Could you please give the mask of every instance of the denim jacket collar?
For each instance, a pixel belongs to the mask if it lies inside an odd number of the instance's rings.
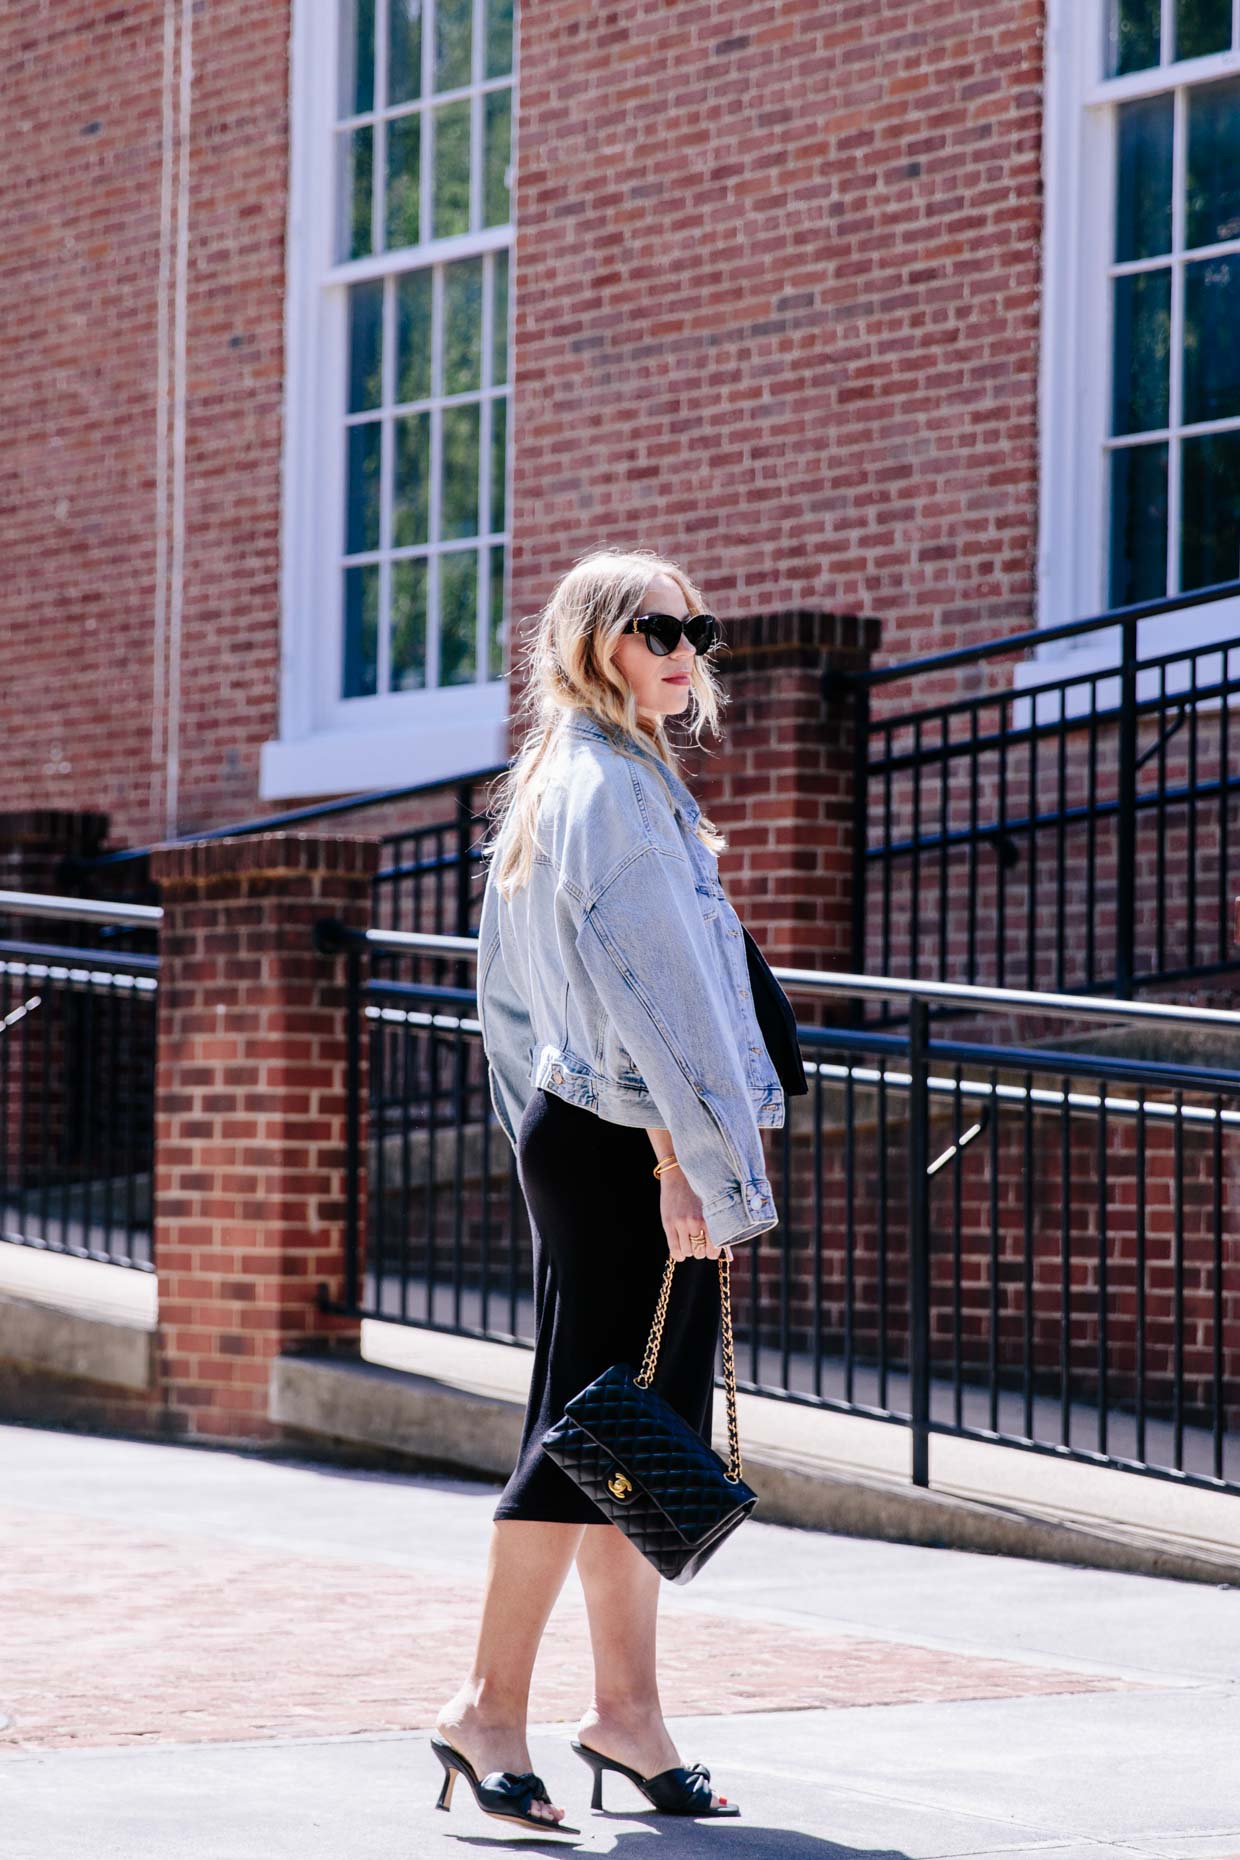
[[[624,749],[639,756],[651,763],[667,784],[675,810],[690,830],[695,829],[702,811],[684,780],[652,750],[619,733],[609,731],[596,719],[581,711],[572,711],[566,717],[560,726],[574,734],[605,742],[621,742]]]

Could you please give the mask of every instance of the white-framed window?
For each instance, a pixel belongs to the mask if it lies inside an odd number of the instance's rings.
[[[1192,591],[1240,577],[1240,0],[1048,0],[1045,57],[1044,213],[1038,626],[1048,627],[1148,599],[1185,596],[1175,611],[1141,624],[1141,650],[1164,651],[1240,635],[1240,600],[1193,604]],[[1048,645],[1016,675],[1019,685],[1116,663],[1118,628]]]
[[[441,779],[504,760],[508,692],[504,649],[508,554],[510,339],[515,26],[513,0],[294,0],[290,78],[290,197],[286,283],[286,371],[283,469],[280,734],[263,748],[261,793],[273,799]]]

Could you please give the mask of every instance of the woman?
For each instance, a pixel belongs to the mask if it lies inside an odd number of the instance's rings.
[[[625,1774],[664,1812],[697,1815],[738,1814],[700,1763],[685,1769],[662,1715],[655,1672],[659,1573],[541,1449],[539,1441],[577,1391],[617,1360],[640,1363],[668,1256],[685,1263],[674,1277],[656,1387],[710,1441],[721,1252],[778,1224],[759,1130],[784,1123],[784,1092],[758,1023],[743,931],[718,879],[716,854],[724,845],[681,778],[663,726],[673,716],[716,729],[724,698],[708,664],[719,626],[682,570],[647,551],[601,550],[576,563],[553,592],[529,648],[525,703],[532,713],[523,748],[502,783],[479,934],[478,1003],[494,1108],[515,1152],[533,1234],[537,1336],[519,1460],[496,1506],[474,1670],[439,1713],[433,1745],[445,1772],[439,1806],[448,1808],[456,1775],[464,1775],[486,1813],[557,1829],[565,1816],[530,1767],[525,1725],[532,1665],[550,1612],[574,1559],[587,1601],[595,1690],[572,1747],[595,1772],[595,1807],[606,1768]]]

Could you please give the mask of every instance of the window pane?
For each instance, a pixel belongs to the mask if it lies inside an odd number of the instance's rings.
[[[396,396],[400,404],[429,398],[431,391],[431,362],[432,320],[431,297],[432,274],[429,267],[404,273],[397,279],[397,378]]]
[[[383,284],[380,279],[352,286],[349,292],[349,382],[348,410],[351,414],[380,406],[382,390],[381,356]]]
[[[1122,105],[1118,110],[1117,191],[1115,257],[1118,262],[1161,255],[1171,250],[1173,95],[1168,93]]]
[[[368,113],[374,108],[374,0],[344,0],[340,14],[340,42],[338,114],[343,117]]]
[[[367,421],[348,427],[346,502],[346,553],[355,554],[377,550],[379,545],[381,422]]]
[[[389,0],[387,99],[389,105],[415,100],[422,95],[421,78],[422,9],[421,0]]]
[[[1185,591],[1240,577],[1240,430],[1184,439],[1182,453],[1181,586]]]
[[[370,254],[372,245],[373,128],[368,125],[356,130],[340,132],[337,137],[338,174],[337,259],[344,260]]]
[[[486,0],[486,48],[483,77],[487,79],[506,75],[512,70],[513,56],[513,0]]]
[[[478,257],[448,266],[444,269],[443,372],[442,394],[448,396],[477,391],[481,385],[482,258]]]
[[[434,143],[433,236],[438,239],[457,235],[469,231],[470,106],[466,99],[437,109],[434,114]]]
[[[478,533],[478,507],[480,411],[478,402],[442,409],[442,473],[440,539],[475,537]]]
[[[484,94],[484,184],[483,225],[488,226],[507,224],[511,212],[508,170],[510,155],[511,89],[506,88]]]
[[[476,669],[476,608],[478,556],[476,550],[446,554],[440,557],[440,684],[446,686],[473,681]]]
[[[1184,417],[1185,424],[1240,416],[1240,253],[1185,265],[1184,381]]]
[[[1110,0],[1108,75],[1119,75],[1157,65],[1160,57],[1160,0]]]
[[[392,572],[391,684],[393,690],[422,689],[427,683],[426,652],[427,630],[427,562],[422,559],[394,562]]]
[[[509,253],[505,250],[495,253],[493,267],[492,342],[492,386],[505,385],[508,380],[508,309]]]
[[[377,565],[345,569],[344,638],[342,688],[344,698],[373,695],[377,688],[377,664],[379,569]]]
[[[489,656],[488,678],[501,678],[504,674],[503,651],[505,547],[497,544],[489,550],[490,567]]]
[[[1167,492],[1167,444],[1161,441],[1155,445],[1120,448],[1111,454],[1111,526],[1109,607],[1119,607],[1166,594]]]
[[[491,401],[492,436],[490,482],[490,525],[492,532],[505,529],[506,514],[507,401],[502,397]]]
[[[1187,59],[1229,49],[1231,41],[1231,0],[1176,0],[1175,17],[1175,59]]]
[[[419,242],[420,208],[420,154],[421,114],[414,113],[388,121],[387,129],[386,242],[389,249],[414,245]]]
[[[1112,433],[1122,435],[1165,426],[1168,418],[1170,315],[1170,272],[1168,267],[1115,278]]]
[[[471,77],[472,0],[436,0],[434,65],[432,82],[435,92],[458,88],[469,84]]]
[[[1188,138],[1186,204],[1187,244],[1190,248],[1240,238],[1240,78],[1191,88],[1188,93]]]
[[[399,418],[395,422],[395,473],[393,523],[393,542],[398,548],[426,543],[429,538],[430,420],[429,410]]]

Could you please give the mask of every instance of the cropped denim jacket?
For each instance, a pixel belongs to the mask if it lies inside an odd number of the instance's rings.
[[[561,718],[552,741],[537,826],[538,842],[529,883],[503,900],[489,870],[480,918],[477,995],[492,1103],[514,1152],[524,1107],[536,1088],[623,1125],[668,1128],[684,1175],[701,1201],[708,1234],[716,1245],[745,1241],[778,1224],[759,1130],[785,1123],[785,1093],[757,1023],[741,926],[719,879],[717,858],[693,831],[701,812],[687,786],[654,754],[577,711]]]

